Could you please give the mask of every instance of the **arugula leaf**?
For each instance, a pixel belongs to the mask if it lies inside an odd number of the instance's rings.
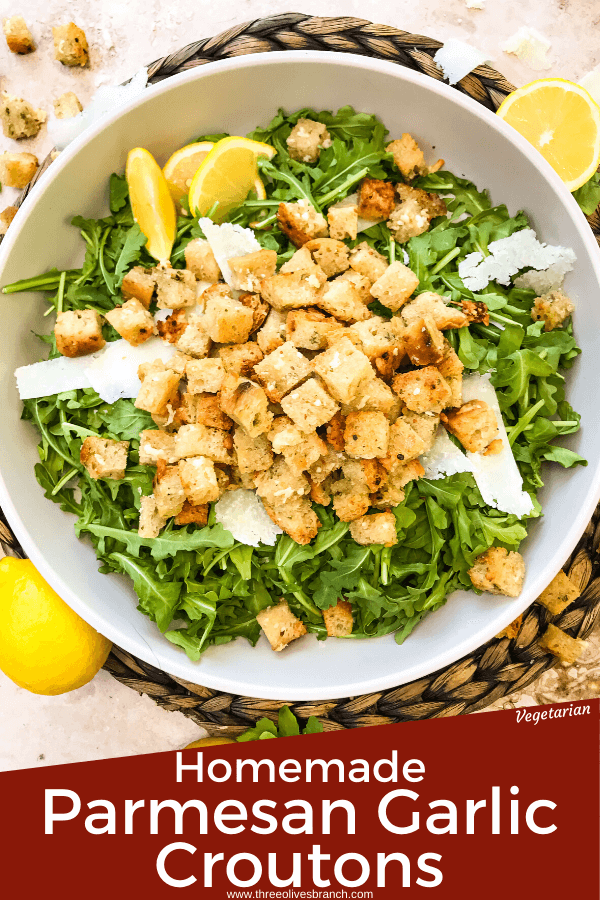
[[[109,201],[110,211],[114,214],[126,206],[129,196],[129,190],[125,176],[114,173],[110,175],[109,186]]]
[[[596,210],[600,202],[600,173],[596,172],[585,184],[573,192],[573,196],[579,205],[585,215],[592,215]]]
[[[236,738],[237,742],[243,742],[292,736],[321,733],[323,732],[323,726],[314,716],[310,716],[305,727],[300,733],[300,727],[297,719],[288,706],[284,706],[279,710],[277,725],[269,719],[261,718],[255,726]]]
[[[120,440],[138,440],[142,430],[157,428],[150,414],[145,411],[136,408],[133,401],[128,399],[119,399],[114,404],[101,406],[98,411],[99,416],[111,434],[118,436]]]
[[[147,244],[147,238],[136,223],[128,230],[126,238],[116,264],[114,274],[116,287],[120,287],[125,274],[140,257],[140,250]]]
[[[125,554],[119,553],[114,553],[110,556],[117,564],[120,569],[132,579],[136,593],[140,601],[139,609],[155,621],[162,633],[166,632],[169,625],[173,618],[182,587],[180,582],[160,582],[151,567],[140,562]]]

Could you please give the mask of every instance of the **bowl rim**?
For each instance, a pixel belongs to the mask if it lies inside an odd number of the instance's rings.
[[[481,104],[445,83],[392,62],[350,53],[303,50],[260,53],[220,60],[170,77],[156,85],[152,85],[141,94],[86,128],[60,155],[24,200],[16,221],[5,237],[0,248],[0,276],[24,225],[34,213],[37,201],[83,147],[138,106],[152,102],[153,97],[177,90],[180,85],[229,70],[275,65],[287,61],[297,63],[356,67],[393,76],[402,81],[419,85],[472,113],[506,138],[540,170],[578,232],[600,285],[600,249],[576,201],[550,165],[518,132]],[[472,638],[456,642],[446,651],[438,652],[425,663],[414,665],[399,677],[396,673],[337,686],[333,692],[325,686],[318,689],[287,689],[283,697],[272,683],[246,685],[241,678],[204,673],[199,665],[195,672],[197,682],[211,689],[232,694],[278,700],[327,700],[384,690],[415,680],[447,667],[492,639],[498,631],[498,616],[491,618],[489,627],[480,629],[476,643]],[[42,575],[65,602],[95,628],[116,644],[151,665],[157,665],[157,656],[142,637],[125,636],[96,610],[83,605],[73,589],[54,569],[42,550],[30,536],[13,501],[0,470],[0,504],[10,525],[24,550]],[[566,530],[549,566],[545,566],[530,583],[521,596],[521,612],[532,604],[571,553],[589,521],[600,498],[600,458],[591,474],[587,498]],[[190,681],[190,661],[182,655],[182,662],[168,660],[168,673]],[[507,608],[505,626],[514,618],[514,607]]]

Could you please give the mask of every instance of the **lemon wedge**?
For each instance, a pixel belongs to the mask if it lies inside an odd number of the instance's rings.
[[[163,168],[163,173],[168,184],[171,195],[179,208],[182,197],[187,197],[193,179],[201,164],[214,146],[213,142],[205,141],[186,145],[172,154]]]
[[[161,263],[169,260],[176,233],[176,215],[175,206],[166,180],[160,167],[150,152],[143,148],[135,148],[129,152],[126,165],[126,175],[134,219],[147,239],[146,248],[151,256]]]
[[[255,190],[260,199],[264,199],[265,195],[264,187],[258,176],[257,158],[261,156],[272,159],[277,150],[269,145],[241,137],[231,136],[218,141],[210,151],[194,175],[189,191],[189,207],[193,215],[206,215],[217,204],[213,217],[216,222],[220,221],[244,201],[251,190]]]
[[[591,178],[600,163],[600,107],[585,88],[580,85],[558,78],[535,80],[509,95],[497,110],[499,116],[518,131],[539,151],[555,170],[570,191],[575,191]]]

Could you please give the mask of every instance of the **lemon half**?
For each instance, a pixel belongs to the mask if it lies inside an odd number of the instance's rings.
[[[232,136],[217,142],[201,164],[192,181],[189,192],[189,207],[193,215],[206,215],[218,203],[212,217],[217,222],[223,219],[246,199],[250,190],[255,190],[260,199],[264,198],[265,192],[258,175],[257,158],[261,156],[271,159],[277,152],[272,146],[245,138]]]

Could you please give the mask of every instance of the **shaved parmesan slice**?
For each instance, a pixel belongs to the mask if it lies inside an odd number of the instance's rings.
[[[232,283],[232,274],[228,263],[229,259],[252,253],[261,249],[260,245],[251,229],[243,228],[237,224],[225,223],[218,225],[208,218],[200,218],[199,224],[211,248],[225,280],[231,287]]]
[[[547,52],[551,49],[551,44],[540,32],[527,26],[521,26],[517,32],[500,46],[503,51],[514,55],[532,69],[538,71],[550,69],[551,65],[547,58]]]
[[[272,546],[276,543],[277,537],[284,532],[269,518],[260,499],[253,491],[245,489],[240,489],[233,491],[228,491],[217,501],[214,508],[216,521],[232,534],[235,540],[250,546],[257,547],[260,543]]]
[[[159,337],[153,337],[135,348],[124,339],[107,344],[103,351],[87,366],[86,373],[89,383],[106,403],[112,403],[121,398],[136,398],[142,385],[137,374],[139,365],[160,359],[166,363],[176,352],[175,346],[164,342]]]
[[[90,366],[90,361],[100,355],[103,351],[97,353],[90,356],[75,358],[60,357],[32,364],[18,368],[15,373],[20,398],[23,400],[48,396],[68,391],[91,387],[85,370]]]
[[[425,470],[424,477],[431,480],[436,480],[440,478],[462,472],[473,472],[473,466],[464,453],[453,443],[444,427],[440,425],[432,448],[420,457],[420,461]]]
[[[565,268],[563,263],[556,263],[541,271],[534,270],[530,270],[519,276],[514,281],[514,286],[521,289],[532,290],[539,296],[562,287],[565,275]],[[569,262],[567,272],[572,269],[573,265]]]
[[[472,9],[485,9],[485,0],[466,0],[466,4],[467,8]]]
[[[559,246],[554,246],[539,242],[533,229],[527,228],[516,232],[505,238],[492,242],[488,246],[489,255],[484,258],[482,253],[476,252],[469,254],[459,263],[458,272],[466,288],[473,291],[480,291],[493,280],[503,285],[509,285],[511,277],[521,269],[529,267],[538,270],[545,270],[552,266],[564,274],[572,269],[576,256],[572,249]]]
[[[487,55],[481,51],[462,41],[455,39],[449,39],[436,53],[432,59],[442,68],[444,75],[450,84],[455,84],[480,65],[487,61]]]
[[[596,102],[600,105],[600,66],[597,66],[595,69],[583,76],[579,83],[583,87],[588,91]]]
[[[341,208],[345,208],[351,206],[358,206],[358,191],[349,195],[331,206],[330,209]],[[360,233],[375,225],[385,221],[385,219],[381,218],[370,220],[363,218],[359,216],[357,223],[357,232]]]

